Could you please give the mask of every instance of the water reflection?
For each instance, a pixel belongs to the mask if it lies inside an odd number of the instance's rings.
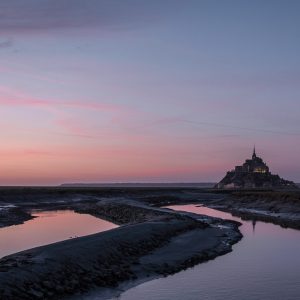
[[[252,220],[253,232],[254,234],[255,232],[256,220],[254,220],[256,219]]]
[[[37,217],[24,223],[24,224],[0,228],[0,257],[38,246],[44,245],[63,240],[91,234],[118,227],[114,224],[87,214],[79,214],[69,210],[64,210],[62,211],[52,211],[34,212],[33,215]]]
[[[198,207],[194,205],[171,206],[172,209],[186,211],[240,221],[243,224],[240,229],[244,237],[238,244],[234,245],[232,252],[224,256],[171,276],[147,282],[125,292],[118,298],[113,298],[120,300],[179,300],[183,299],[190,300],[242,300],[294,300],[299,299],[300,291],[300,262],[299,258],[300,248],[300,231],[282,228],[279,226],[258,221],[243,221],[239,218],[226,213],[204,207]]]

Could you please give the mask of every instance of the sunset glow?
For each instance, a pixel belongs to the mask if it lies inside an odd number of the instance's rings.
[[[300,181],[300,162],[298,155],[300,148],[300,116],[299,85],[300,81],[299,36],[296,31],[299,27],[299,2],[291,1],[283,9],[277,5],[277,1],[226,2],[204,1],[140,1],[128,0],[126,5],[121,1],[26,1],[26,8],[14,0],[0,3],[0,122],[1,126],[0,169],[0,185],[54,185],[66,182],[196,182],[219,181],[225,171],[244,161],[245,157],[250,156],[254,144],[272,167],[271,171],[291,180]]]

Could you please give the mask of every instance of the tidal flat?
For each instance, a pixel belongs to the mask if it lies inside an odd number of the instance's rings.
[[[242,238],[239,228],[239,222],[188,212],[173,211],[162,207],[179,204],[199,204],[216,205],[223,201],[227,201],[234,195],[209,189],[182,188],[65,188],[4,188],[0,190],[0,205],[5,208],[0,211],[0,223],[2,227],[25,222],[34,217],[33,211],[69,210],[81,214],[88,214],[115,224],[120,227],[106,231],[62,241],[12,254],[0,259],[0,299],[62,299],[75,295],[82,295],[94,289],[115,291],[120,284],[134,285],[139,282],[170,275],[232,251],[232,246]]]

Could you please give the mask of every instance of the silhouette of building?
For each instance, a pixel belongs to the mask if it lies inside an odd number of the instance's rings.
[[[252,158],[245,161],[243,165],[239,166],[235,166],[234,170],[227,172],[226,176],[214,187],[219,188],[247,188],[286,187],[297,188],[296,184],[291,181],[284,180],[277,175],[271,174],[269,168],[262,158],[257,156],[255,146],[253,150]]]
[[[259,158],[256,154],[255,146],[253,151],[252,158],[253,159],[247,159],[243,165],[241,166],[236,166],[235,168],[235,172],[240,173],[269,173],[269,168],[260,157]]]

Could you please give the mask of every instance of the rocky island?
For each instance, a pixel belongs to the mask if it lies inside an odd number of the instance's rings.
[[[297,186],[294,182],[283,179],[277,175],[272,174],[263,159],[256,155],[255,147],[254,147],[252,159],[247,159],[242,166],[236,166],[234,170],[228,171],[226,175],[215,187],[220,189],[237,188],[297,188]]]

